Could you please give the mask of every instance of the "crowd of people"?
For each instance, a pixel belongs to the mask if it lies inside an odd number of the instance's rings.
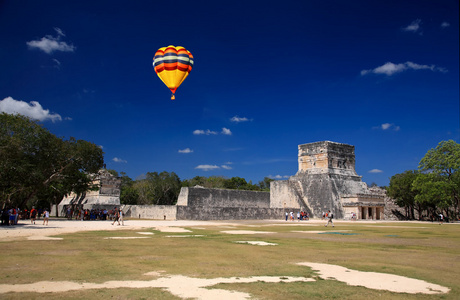
[[[74,219],[83,221],[86,220],[114,220],[119,218],[120,214],[123,215],[123,211],[119,208],[115,207],[109,210],[105,209],[92,209],[76,208],[68,207],[66,211],[66,218],[70,220]]]
[[[285,215],[285,220],[288,221],[288,219],[292,221],[297,220],[299,221],[304,220],[309,220],[310,217],[308,212],[302,211],[298,211],[296,217],[294,213],[295,212],[289,212],[291,213],[286,212]]]
[[[33,207],[29,210],[26,208],[22,210],[16,207],[16,208],[3,208],[0,213],[2,226],[12,226],[17,225],[19,220],[30,220],[31,224],[36,224],[36,220],[43,218],[43,225],[48,225],[50,215],[50,211],[46,209],[37,209]],[[123,211],[116,207],[110,210],[104,209],[86,209],[80,208],[74,209],[70,206],[66,211],[66,218],[70,220],[74,219],[83,221],[86,220],[109,220],[124,225],[123,218]]]
[[[44,221],[43,225],[48,224],[49,215],[49,211],[45,209],[44,210],[40,209],[37,210],[34,206],[29,210],[26,208],[22,210],[16,206],[16,208],[12,207],[13,208],[5,208],[1,210],[1,226],[12,226],[17,225],[19,220],[26,220],[30,219],[31,224],[36,224],[36,220],[41,218],[43,215]]]

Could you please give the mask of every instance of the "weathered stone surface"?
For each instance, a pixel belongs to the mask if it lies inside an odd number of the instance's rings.
[[[123,210],[126,217],[147,219],[168,220],[175,220],[176,218],[177,206],[173,205],[124,205],[119,207]]]
[[[188,206],[202,207],[254,207],[270,208],[270,192],[262,192],[241,190],[219,189],[212,189],[183,187],[181,189],[181,193],[188,191]]]
[[[176,218],[179,220],[235,220],[258,219],[284,219],[285,211],[293,209],[288,207],[286,209],[270,207],[270,193],[266,192],[220,189],[210,189],[195,187],[192,188],[186,187],[181,189],[179,200],[177,206],[177,213]]]
[[[126,215],[132,217],[163,219],[196,220],[283,219],[286,212],[307,211],[311,217],[321,217],[323,213],[331,210],[336,218],[349,218],[353,213],[360,219],[384,219],[385,193],[382,189],[369,189],[357,174],[355,170],[355,161],[354,146],[327,141],[298,145],[298,172],[288,180],[271,182],[270,193],[249,191],[218,189],[207,189],[202,187],[182,188],[176,206],[157,206],[153,205],[145,206],[123,206]],[[81,197],[72,195],[61,202],[61,206],[72,204],[84,204],[85,208],[107,206],[119,206],[120,187],[120,180],[103,171],[99,176],[101,187],[98,192],[89,192]]]
[[[384,206],[383,201],[384,196],[369,189],[357,174],[355,170],[355,161],[354,146],[327,141],[298,145],[298,155],[299,169],[297,174],[284,181],[280,181],[271,185],[271,202],[276,204],[297,202],[301,209],[309,212],[312,217],[321,217],[323,213],[329,210],[334,213],[335,218],[344,218],[347,214],[355,211],[358,216],[362,215],[362,206],[369,207]],[[373,208],[371,217],[383,219],[383,211]],[[367,210],[365,215],[369,216]]]

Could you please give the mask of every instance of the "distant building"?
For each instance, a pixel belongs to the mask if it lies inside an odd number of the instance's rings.
[[[216,189],[205,189],[201,187],[183,187],[181,191],[176,205],[121,205],[127,217],[154,219],[223,220],[266,219],[284,219],[286,212],[307,211],[311,217],[320,218],[324,212],[331,210],[337,219],[350,219],[353,213],[360,219],[369,219],[380,220],[384,219],[385,197],[385,191],[379,188],[369,188],[355,172],[355,161],[354,146],[327,141],[298,145],[298,172],[287,180],[271,182],[270,192],[262,192]],[[89,191],[82,195],[72,194],[62,200],[58,208],[61,214],[67,206],[90,208],[111,208],[115,206],[120,206],[120,193],[121,179],[112,175],[105,170],[101,170],[98,174],[95,182],[101,185],[98,191]]]
[[[72,193],[67,196],[60,202],[59,207],[61,209],[65,206],[69,206],[80,207],[85,205],[89,206],[90,205],[101,205],[120,206],[120,195],[121,179],[111,174],[106,170],[103,169],[97,174],[93,183],[97,184],[100,186],[98,190],[94,191],[88,191],[80,195]]]
[[[298,145],[298,172],[285,181],[275,181],[271,183],[271,207],[287,207],[300,206],[301,210],[306,210],[314,217],[321,217],[324,212],[331,210],[336,218],[349,219],[355,213],[358,219],[374,219],[379,220],[384,219],[385,191],[378,188],[368,188],[367,184],[361,180],[361,176],[358,176],[355,170],[355,161],[354,146],[327,141]]]

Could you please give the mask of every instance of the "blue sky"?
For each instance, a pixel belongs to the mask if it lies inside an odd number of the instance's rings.
[[[459,140],[459,0],[293,1],[23,1],[0,1],[0,111],[23,113],[36,119],[57,136],[87,140],[103,147],[107,168],[125,172],[134,179],[148,172],[176,172],[182,180],[198,176],[243,177],[256,183],[265,177],[286,178],[297,173],[297,145],[324,140],[355,145],[356,171],[369,184],[388,185],[391,176],[417,167],[424,154],[443,140]],[[175,101],[170,100],[170,92],[153,71],[152,60],[157,49],[168,45],[183,46],[193,54],[195,64],[189,76],[178,89]]]

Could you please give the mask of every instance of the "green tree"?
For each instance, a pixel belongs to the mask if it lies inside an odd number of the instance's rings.
[[[137,191],[134,186],[134,181],[128,176],[127,176],[125,172],[120,172],[121,176],[120,197],[120,203],[123,204],[130,205],[134,205],[138,204],[139,199],[139,195]]]
[[[264,179],[263,181],[259,181],[259,186],[262,191],[270,191],[270,182],[274,181],[275,180],[268,177],[264,177]]]
[[[193,187],[197,185],[202,186],[204,187],[206,184],[207,178],[202,176],[195,176],[194,178],[182,181],[182,186],[185,187]]]
[[[429,150],[422,159],[419,164],[419,170],[425,173],[432,173],[436,175],[430,176],[430,179],[434,180],[434,185],[427,185],[440,192],[440,188],[446,189],[443,193],[449,194],[450,201],[445,200],[440,203],[450,202],[454,209],[455,214],[459,217],[459,206],[460,186],[458,178],[458,172],[460,168],[460,144],[459,144],[452,140],[441,141],[436,148]],[[427,193],[434,197],[434,193]],[[448,211],[445,212],[448,216]],[[433,201],[437,201],[435,198]],[[426,192],[429,192],[425,189]]]
[[[390,197],[396,200],[396,204],[401,207],[404,207],[406,212],[406,218],[414,219],[414,209],[416,206],[415,197],[417,193],[412,187],[413,183],[417,177],[418,171],[405,171],[404,173],[396,174],[390,178],[390,184],[387,190],[389,197]],[[421,207],[419,204],[418,207],[419,216],[421,216]]]
[[[148,172],[145,179],[139,180],[135,182],[133,186],[137,192],[139,196],[138,204],[170,205],[176,204],[178,196],[180,192],[181,182],[178,176],[173,172],[169,173],[165,171],[160,173],[154,172]]]
[[[57,203],[66,194],[72,192],[78,193],[94,188],[92,174],[96,174],[104,165],[102,149],[96,145],[87,141],[74,139],[64,140],[55,136],[36,122],[24,116],[18,115],[11,115],[3,113],[0,116],[0,198],[6,205],[23,206],[32,199],[43,198],[49,199],[50,203]]]
[[[439,208],[442,212],[443,210],[447,216],[449,215],[448,208],[452,206],[452,199],[450,191],[452,187],[450,182],[446,181],[443,177],[438,174],[434,173],[422,173],[417,175],[417,176],[413,183],[413,189],[416,193],[415,197],[415,201],[428,208],[429,214],[436,215],[436,212]]]
[[[231,179],[226,181],[225,184],[225,188],[230,189],[239,189],[247,186],[247,183],[245,179],[244,178],[236,177],[232,177]]]

